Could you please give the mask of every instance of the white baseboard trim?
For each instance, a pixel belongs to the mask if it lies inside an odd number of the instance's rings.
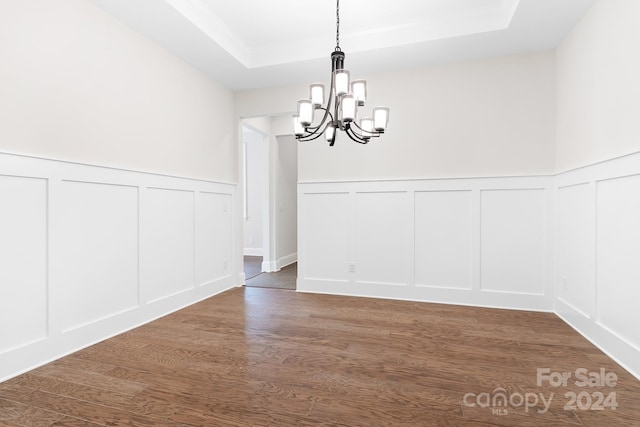
[[[277,264],[278,270],[279,270],[287,266],[297,262],[297,252],[290,254],[280,258],[277,260]]]
[[[0,383],[90,346],[128,331],[223,292],[236,286],[231,275],[199,287],[193,288],[172,297],[138,307],[65,332],[49,336],[45,339],[39,340],[4,353],[0,355]]]
[[[556,304],[556,314],[566,323],[586,339],[593,344],[622,367],[639,380],[640,380],[640,350],[615,334],[588,318],[578,311],[574,310],[571,306],[558,300]]]
[[[297,292],[315,293],[385,299],[400,300],[479,307],[545,312],[553,312],[552,302],[549,297],[543,296],[512,293],[502,293],[474,291],[454,289],[431,288],[403,285],[395,285],[336,280],[303,279],[299,277],[297,281]]]
[[[243,253],[243,255],[248,256],[263,256],[264,251],[263,248],[244,248]]]
[[[279,270],[277,266],[277,261],[263,261],[262,264],[262,272],[275,272]]]

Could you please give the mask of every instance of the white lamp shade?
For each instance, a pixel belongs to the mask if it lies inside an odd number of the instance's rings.
[[[346,95],[341,98],[341,106],[340,104],[341,112],[341,118],[343,122],[350,122],[355,120],[356,110],[356,101],[354,95]]]
[[[389,108],[385,107],[376,107],[373,112],[374,120],[374,129],[379,132],[383,131],[387,128],[388,124],[389,116]]]
[[[299,120],[300,124],[304,127],[310,126],[313,120],[314,109],[311,100],[298,100],[298,112]]]
[[[335,71],[334,82],[335,92],[336,96],[345,95],[349,92],[350,82],[350,74],[348,70],[341,69]]]
[[[360,127],[362,131],[362,136],[366,138],[373,136],[373,130],[374,122],[372,118],[362,118],[360,122]]]
[[[292,118],[294,135],[297,136],[302,136],[304,133],[304,128],[301,124],[298,115],[294,115]]]
[[[364,106],[366,101],[367,96],[366,91],[366,80],[357,80],[352,82],[351,89],[352,87],[352,92],[359,106]]]
[[[324,85],[320,84],[312,84],[310,87],[310,93],[311,101],[314,107],[319,107],[323,106],[324,102]]]
[[[329,142],[333,142],[335,138],[335,132],[336,130],[334,126],[332,125],[328,125],[325,131],[325,136],[327,141]]]

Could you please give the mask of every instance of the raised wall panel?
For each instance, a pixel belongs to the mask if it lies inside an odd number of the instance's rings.
[[[415,193],[415,285],[457,289],[471,289],[472,233],[471,191],[429,191]]]
[[[165,298],[194,287],[194,192],[170,189],[150,188],[145,191],[141,208],[141,268],[142,290],[144,302],[152,302]]]
[[[640,335],[637,330],[640,323],[640,310],[638,309],[640,300],[640,175],[637,175],[602,181],[597,184],[597,278],[598,322],[622,338],[640,349]]]
[[[72,329],[136,307],[138,303],[138,187],[65,181],[60,184],[52,217],[53,234],[52,239],[52,308],[57,324],[64,330]]]
[[[0,354],[4,351],[47,337],[47,181],[43,179],[4,176],[0,175]]]
[[[409,277],[409,224],[411,216],[408,207],[406,192],[371,192],[371,193],[356,193],[355,226],[355,248],[356,280],[359,282],[406,285]]]
[[[223,194],[200,192],[198,196],[196,219],[196,284],[201,285],[231,274],[232,263],[231,252],[231,232],[232,228],[231,205],[231,195]]]
[[[588,184],[579,184],[558,189],[557,196],[557,282],[558,288],[557,293],[560,298],[587,317],[595,312],[595,207],[592,196],[592,186]]]
[[[485,190],[481,192],[481,291],[489,291],[543,295],[545,290],[546,222],[545,190],[539,189],[512,190]]]
[[[301,242],[301,250],[304,255],[304,261],[298,274],[306,279],[317,279],[333,281],[346,281],[348,268],[349,226],[349,193],[331,193],[315,194],[301,195],[302,202],[301,206],[302,214],[300,224],[301,232],[305,239]]]

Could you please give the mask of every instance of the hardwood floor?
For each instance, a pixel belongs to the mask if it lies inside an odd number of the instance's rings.
[[[295,290],[297,285],[297,262],[283,267],[280,271],[268,273],[262,273],[246,279],[245,287],[252,287],[282,289]]]
[[[640,382],[552,314],[296,293],[291,291],[259,288],[237,288],[0,384],[0,426],[83,426],[104,425],[175,426],[290,426],[313,425],[361,426],[413,426],[552,425],[625,426],[640,425]],[[574,384],[578,368],[617,374],[616,384],[579,387]],[[551,387],[548,380],[537,386],[537,368],[549,368],[550,372],[572,372],[567,386]],[[587,403],[592,403],[614,391],[617,409],[587,410]],[[480,407],[498,396],[501,387],[510,399],[505,406]],[[578,395],[576,410],[565,410],[568,391]],[[541,396],[552,403],[545,413]],[[521,404],[524,398],[533,404],[528,408]]]
[[[259,275],[262,273],[262,265],[263,257],[259,256],[246,256],[246,254],[243,258],[243,263],[245,275],[246,279],[250,279]]]

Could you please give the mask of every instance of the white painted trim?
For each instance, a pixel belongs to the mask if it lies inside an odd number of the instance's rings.
[[[277,269],[279,270],[287,266],[297,262],[297,252],[285,256],[278,259],[277,262]]]
[[[301,252],[299,261],[298,291],[434,302],[514,309],[553,311],[553,291],[552,275],[554,258],[544,253],[544,267],[539,274],[544,282],[532,292],[525,288],[514,287],[505,289],[500,287],[492,291],[488,291],[480,286],[481,278],[481,211],[480,196],[483,191],[499,191],[508,190],[529,197],[529,190],[538,190],[530,194],[539,197],[542,193],[542,201],[539,224],[545,250],[553,247],[553,177],[496,177],[492,178],[378,181],[303,183],[298,184],[298,210],[301,214],[297,245],[302,249],[312,242],[306,242],[305,229],[322,227],[313,223],[314,218],[303,217],[305,201],[314,196],[349,195],[348,210],[340,215],[349,222],[348,233],[343,242],[349,254],[345,262],[344,271],[339,276],[324,280],[305,275],[307,271],[318,271],[318,268],[305,268],[315,261],[310,260]],[[457,193],[461,191],[469,192],[471,196],[471,211],[470,242],[471,246],[470,287],[439,286],[435,283],[418,283],[415,274],[416,257],[415,242],[418,237],[415,233],[415,194],[428,192]],[[406,194],[406,199],[400,208],[402,218],[407,218],[408,241],[396,250],[406,254],[410,259],[403,268],[408,269],[383,281],[359,278],[359,272],[349,273],[346,265],[365,255],[357,253],[358,247],[354,230],[359,223],[358,215],[368,215],[364,213],[357,213],[356,196],[361,194],[379,195],[383,198],[390,194]],[[379,263],[388,263],[383,255],[371,254],[379,259]],[[365,233],[378,233],[373,227]],[[403,225],[399,223],[393,226],[404,229]],[[318,213],[318,219],[324,216]]]
[[[31,333],[15,344],[6,341],[0,355],[0,382],[197,302],[244,283],[240,256],[234,255],[240,220],[235,214],[237,186],[232,184],[136,171],[0,152],[0,178],[11,176],[46,180],[46,190],[41,202],[46,232],[46,250],[44,254],[46,268],[43,273],[40,300],[45,301],[38,309],[46,313],[41,330],[45,331],[44,338]],[[71,301],[62,297],[78,287],[77,276],[68,273],[83,267],[60,253],[78,254],[78,243],[93,237],[77,234],[79,230],[98,227],[113,213],[100,211],[97,217],[78,228],[74,222],[64,221],[73,206],[83,206],[80,197],[107,190],[117,205],[110,206],[114,213],[128,211],[126,234],[130,250],[137,254],[136,262],[127,262],[128,284],[114,287],[112,301],[103,301],[104,312],[93,315],[86,310],[97,302],[84,300],[81,294]],[[154,274],[149,275],[149,267],[154,270],[154,260],[144,251],[157,244],[153,237],[163,229],[144,223],[150,218],[156,218],[148,197],[150,188],[174,194],[192,194],[184,207],[189,214],[181,216],[182,226],[194,238],[188,245],[193,251],[183,266],[185,283],[151,301],[145,300],[146,290],[155,288]],[[101,266],[101,276],[122,271],[120,263],[111,265],[115,260],[100,258],[91,251],[82,256],[90,258],[92,267]],[[34,300],[26,301],[15,297],[6,286],[4,294],[0,289],[0,298],[14,298],[13,304],[19,309],[20,305],[33,306]],[[114,241],[84,242],[97,248],[111,247],[111,253],[118,253],[122,246]],[[22,187],[8,181],[3,190],[17,196]],[[136,189],[135,199],[129,192],[125,198],[119,193],[120,189]],[[203,194],[214,195],[207,206],[201,203]],[[127,297],[122,303],[110,304],[120,298],[118,292]],[[79,194],[74,184],[87,184]],[[27,269],[30,258],[26,253],[23,263]],[[83,314],[75,317],[65,315],[70,312]],[[225,234],[210,235],[223,229]],[[163,243],[171,247],[172,241]],[[141,275],[145,267],[148,274]],[[205,240],[204,232],[210,233]]]
[[[244,248],[243,253],[246,256],[263,256],[264,252],[264,249],[262,248]]]
[[[560,293],[561,277],[572,272],[554,271],[554,281],[556,286],[555,311],[564,321],[636,377],[640,380],[640,347],[632,342],[631,337],[627,337],[600,322],[601,312],[601,296],[598,291],[598,265],[602,256],[616,257],[620,254],[605,254],[599,245],[598,236],[599,221],[598,210],[603,202],[599,194],[598,184],[612,180],[640,175],[640,152],[635,152],[626,155],[584,166],[558,174],[554,178],[556,202],[561,195],[560,190],[586,185],[586,202],[592,224],[586,232],[589,240],[593,246],[593,265],[573,266],[589,277],[593,284],[593,292],[589,294],[592,299],[592,307],[586,310],[577,307]],[[557,249],[560,243],[556,236],[555,257],[560,256]],[[628,194],[629,198],[635,198],[638,194]],[[624,251],[626,248],[616,248],[616,251]],[[560,267],[560,259],[554,264]],[[627,313],[628,318],[636,315]],[[578,282],[572,286],[581,286]]]
[[[277,261],[263,261],[261,265],[262,272],[274,272],[279,271],[279,269],[277,265]]]

